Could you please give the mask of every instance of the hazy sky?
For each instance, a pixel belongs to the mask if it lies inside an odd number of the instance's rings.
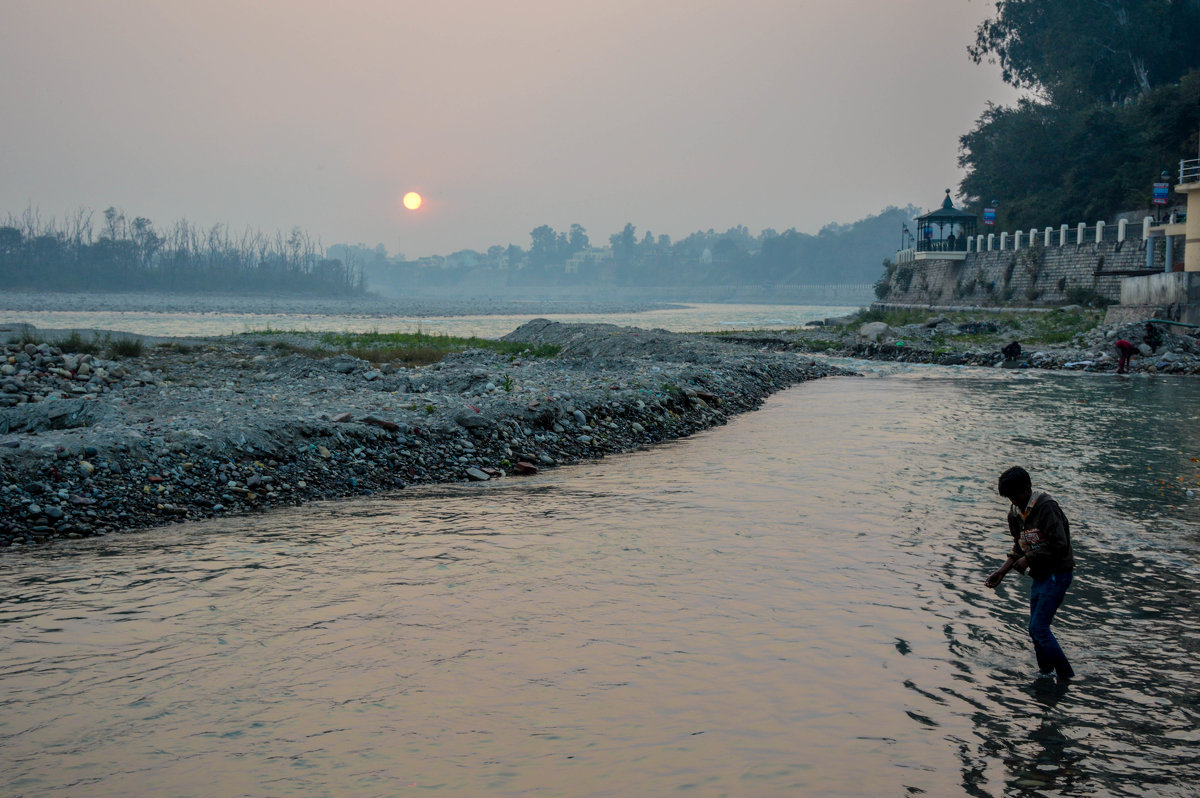
[[[300,226],[326,243],[381,243],[412,256],[511,243],[528,246],[530,229],[545,223],[560,231],[577,222],[600,244],[627,222],[677,238],[695,230],[744,225],[813,232],[829,221],[851,221],[891,205],[934,206],[958,181],[957,142],[990,100],[1007,104],[1015,97],[992,66],[975,66],[965,53],[975,27],[994,7],[984,0],[459,0],[142,0],[0,0],[0,215],[34,206],[45,217],[114,205],[165,225],[178,218],[272,231]],[[427,203],[419,212],[404,211],[399,199],[409,189],[423,193]]]

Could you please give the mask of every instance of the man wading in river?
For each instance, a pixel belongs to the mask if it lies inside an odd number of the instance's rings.
[[[1015,543],[1004,564],[984,581],[987,587],[995,588],[1010,570],[1016,569],[1023,574],[1027,569],[1031,577],[1029,634],[1033,642],[1041,678],[1051,678],[1056,671],[1060,682],[1074,678],[1074,672],[1049,626],[1071,583],[1074,561],[1070,540],[1069,522],[1056,502],[1046,494],[1032,492],[1030,475],[1022,467],[1012,467],[999,477],[998,492],[1012,503],[1008,516],[1009,529]]]

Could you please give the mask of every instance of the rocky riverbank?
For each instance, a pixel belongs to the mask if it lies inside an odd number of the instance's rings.
[[[508,478],[685,436],[755,408],[773,391],[837,371],[791,353],[771,352],[709,337],[599,325],[561,324],[538,319],[505,336],[530,348],[515,356],[474,349],[417,369],[302,348],[294,341],[255,336],[117,346],[110,352],[70,351],[26,331],[24,340],[0,345],[0,548],[109,534],[181,521],[248,512],[320,499],[395,490],[409,484]],[[544,344],[560,347],[553,358],[532,356]]]
[[[1043,313],[985,317],[969,315],[930,315],[921,321],[899,324],[850,318],[830,319],[827,323],[802,330],[753,335],[729,335],[729,339],[782,351],[794,351],[884,361],[970,366],[1111,372],[1117,368],[1116,340],[1128,340],[1139,350],[1131,365],[1131,371],[1155,374],[1200,374],[1200,330],[1160,321],[1147,330],[1146,322],[1106,326],[1097,313],[1070,308]],[[1015,342],[1019,350],[1002,351]]]

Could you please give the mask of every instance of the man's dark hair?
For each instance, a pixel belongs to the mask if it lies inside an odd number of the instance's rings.
[[[1029,474],[1023,467],[1015,466],[1002,473],[999,478],[998,489],[999,494],[1007,498],[1012,498],[1027,490],[1031,490],[1031,479]]]

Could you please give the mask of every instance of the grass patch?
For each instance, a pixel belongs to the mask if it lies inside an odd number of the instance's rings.
[[[361,333],[321,333],[318,338],[323,343],[340,348],[358,357],[374,362],[400,362],[413,365],[425,365],[439,361],[447,355],[471,349],[483,349],[513,356],[527,354],[532,357],[547,358],[557,355],[561,347],[554,345],[534,345],[527,343],[472,337],[467,338],[419,332],[413,333],[383,333],[373,331]]]
[[[125,337],[113,338],[108,335],[84,338],[78,331],[73,331],[67,336],[50,343],[64,352],[95,355],[105,351],[110,358],[125,357],[140,357],[144,352],[144,342],[139,338]]]
[[[913,324],[922,324],[929,319],[940,314],[926,309],[902,310],[893,310],[871,309],[862,312],[855,317],[852,324],[859,324],[871,322],[883,322],[892,327],[898,327]]]
[[[32,325],[26,324],[19,324],[17,333],[9,337],[7,343],[13,345],[24,346],[28,344],[34,344],[35,346],[40,342],[35,335],[35,329]]]
[[[805,350],[813,352],[825,352],[842,346],[842,342],[827,339],[817,338],[803,340],[801,344]]]
[[[1033,317],[1033,327],[1030,337],[1030,342],[1049,344],[1067,343],[1080,333],[1089,331],[1100,325],[1102,316],[1098,313],[1053,311]]]
[[[390,346],[370,347],[349,347],[345,352],[366,361],[377,364],[396,362],[400,362],[407,366],[418,366],[427,365],[438,362],[453,350],[430,346],[418,346],[409,347]]]
[[[279,335],[290,335],[301,334],[294,331],[279,329],[268,326],[262,328],[248,329],[238,334],[244,336],[252,336],[263,337]]]
[[[557,355],[562,347],[547,344],[539,345],[474,337],[460,337],[419,332],[413,333],[383,333],[376,331],[357,333],[340,332],[300,333],[272,329],[247,331],[243,335],[266,336],[271,335],[310,336],[325,347],[305,348],[286,341],[275,341],[269,345],[282,352],[292,352],[317,357],[327,357],[344,353],[374,363],[400,363],[406,366],[421,366],[438,362],[448,355],[470,349],[484,349],[515,357],[524,355],[539,358],[548,358]]]
[[[118,338],[113,340],[108,344],[109,355],[114,358],[121,357],[140,357],[144,351],[144,344],[142,340],[137,338]]]
[[[88,354],[96,354],[100,352],[102,347],[102,341],[96,338],[84,338],[77,330],[73,330],[68,336],[52,342],[51,345],[65,352]]]

